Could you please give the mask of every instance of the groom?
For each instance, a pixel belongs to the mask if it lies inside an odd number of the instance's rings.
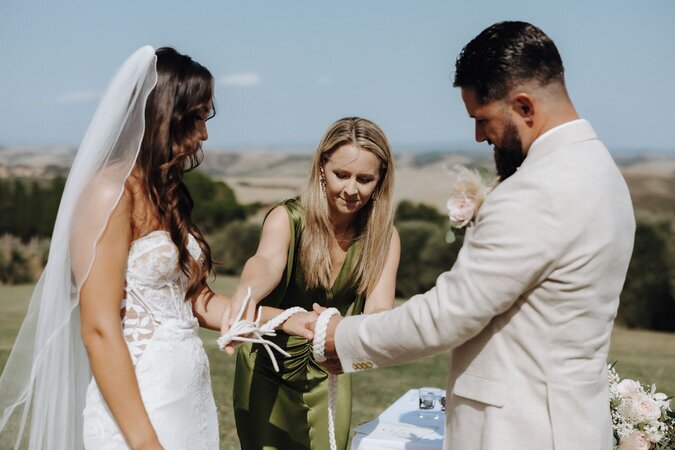
[[[580,119],[567,93],[562,62],[553,41],[537,27],[524,22],[502,22],[490,26],[465,46],[456,62],[455,86],[459,87],[469,116],[475,120],[475,140],[492,145],[501,183],[487,197],[466,237],[454,267],[440,276],[432,290],[415,296],[394,310],[367,316],[334,317],[327,330],[326,349],[329,370],[349,372],[402,363],[454,348],[448,381],[445,448],[455,450],[610,450],[612,445],[606,365],[611,332],[632,249],[635,224],[628,188],[611,157],[587,120]]]

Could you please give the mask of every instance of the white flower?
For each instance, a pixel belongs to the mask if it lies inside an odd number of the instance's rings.
[[[650,422],[659,419],[661,415],[661,410],[655,402],[645,394],[640,393],[638,394],[627,398],[623,398],[618,408],[618,412],[625,418],[633,423]]]
[[[649,440],[646,435],[641,432],[636,431],[620,441],[618,448],[618,450],[649,450],[653,444]]]
[[[460,228],[466,226],[474,217],[477,211],[477,202],[473,197],[465,194],[456,194],[451,196],[446,205],[447,207],[451,227]]]
[[[639,382],[629,379],[624,379],[618,383],[617,387],[617,391],[623,398],[632,397],[642,392],[642,388]]]
[[[656,443],[660,441],[664,437],[665,433],[661,426],[652,425],[645,427],[644,431],[646,435],[651,442]]]
[[[476,216],[486,196],[491,190],[494,184],[494,180],[486,182],[478,171],[474,170],[472,171],[462,166],[456,166],[449,170],[452,178],[452,193],[446,205],[447,207],[451,227],[461,228],[469,224]]]
[[[661,410],[658,404],[648,396],[644,394],[640,394],[634,399],[637,405],[636,409],[641,420],[640,421],[650,422],[655,421],[659,419],[661,415]]]
[[[665,412],[670,410],[670,400],[669,400],[667,395],[663,393],[657,393],[652,396],[654,400],[664,413]]]

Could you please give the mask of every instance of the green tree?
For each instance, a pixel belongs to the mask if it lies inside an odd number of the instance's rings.
[[[461,236],[450,245],[445,242],[445,235],[449,226],[441,226],[430,221],[402,221],[397,226],[401,241],[401,255],[397,279],[396,291],[398,296],[407,298],[415,294],[422,293],[434,286],[437,278],[442,272],[450,270],[456,259],[463,240]]]
[[[0,264],[0,282],[4,284],[18,284],[32,282],[32,278],[30,264],[28,260],[19,247],[13,246],[12,247],[9,252],[1,257]]]
[[[9,212],[11,199],[11,195],[10,184],[9,180],[4,179],[0,179],[0,235],[4,234],[9,232],[9,223],[10,219]]]
[[[674,237],[672,223],[669,219],[644,216],[638,216],[633,254],[628,270],[617,316],[617,320],[631,328],[641,328],[665,331],[675,331],[675,298],[671,281],[671,276],[673,272],[672,247]]]
[[[439,213],[434,207],[421,203],[415,203],[408,200],[404,200],[398,203],[395,214],[395,222],[398,223],[405,221],[419,220],[434,223],[440,225],[448,224],[448,217]]]
[[[43,191],[42,196],[43,196],[41,217],[40,222],[38,225],[38,235],[44,237],[50,237],[52,234],[60,202],[65,188],[66,178],[61,176],[55,176],[50,182],[47,187]]]
[[[261,226],[250,222],[239,221],[235,221],[230,223],[221,230],[212,236],[209,240],[214,260],[217,262],[216,271],[220,273],[235,275],[241,273],[244,265],[248,259],[255,254],[259,241],[261,230]]]
[[[10,232],[15,235],[19,236],[22,240],[27,241],[30,237],[31,230],[30,225],[32,221],[32,214],[29,194],[27,191],[24,180],[18,179],[15,182],[12,202],[13,210],[11,230]]]
[[[233,190],[226,183],[219,181],[214,181],[209,177],[200,171],[194,170],[187,173],[184,178],[184,181],[189,190],[194,202],[193,217],[194,222],[199,226],[201,230],[207,233],[220,229],[226,224],[235,220],[242,220],[246,218],[246,208],[238,203]]]

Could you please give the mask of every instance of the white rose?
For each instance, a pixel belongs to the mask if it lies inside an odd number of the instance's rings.
[[[450,223],[451,227],[460,228],[465,226],[473,219],[477,206],[475,199],[471,196],[464,194],[454,194],[447,202],[446,206],[447,206]]]
[[[636,410],[638,414],[641,421],[649,422],[657,420],[661,417],[661,410],[658,404],[647,395],[642,394],[635,397],[636,406]]]
[[[650,426],[645,428],[645,433],[648,438],[652,443],[656,443],[660,441],[665,436],[664,432],[660,427],[656,426]]]
[[[627,398],[628,397],[632,397],[640,393],[642,390],[640,383],[636,381],[629,379],[625,379],[618,383],[616,388],[618,393],[623,397]]]
[[[630,423],[637,423],[641,421],[641,418],[638,409],[638,403],[634,397],[626,397],[628,398],[623,398],[617,408],[617,412],[627,421]]]
[[[637,431],[632,433],[628,436],[620,441],[618,448],[618,450],[649,450],[652,445],[648,438],[644,434]]]
[[[667,395],[663,393],[656,393],[653,397],[654,400],[657,404],[664,412],[670,409],[670,399],[668,399]]]

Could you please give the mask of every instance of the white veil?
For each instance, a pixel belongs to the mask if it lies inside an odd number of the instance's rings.
[[[0,379],[0,448],[58,449],[82,449],[82,414],[87,386],[91,378],[87,355],[80,336],[79,291],[94,261],[96,244],[123,192],[125,182],[134,165],[142,142],[145,125],[145,103],[156,82],[155,51],[151,46],[145,46],[135,52],[122,65],[105,92],[80,146],[67,180],[53,232],[47,265],[34,289],[26,317]]]

